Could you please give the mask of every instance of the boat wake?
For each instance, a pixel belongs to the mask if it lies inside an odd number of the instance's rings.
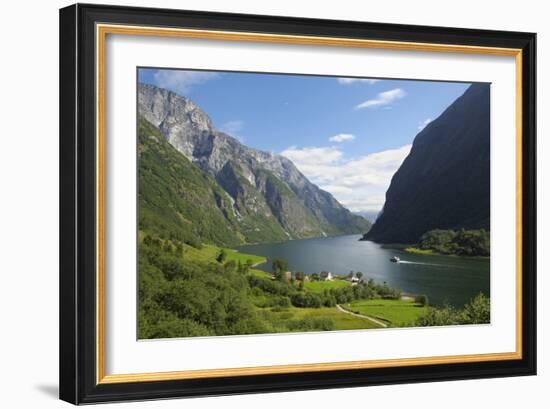
[[[400,260],[398,264],[408,264],[421,265],[436,266],[445,267],[449,267],[449,265],[443,264],[432,263],[420,262],[408,261],[404,260]]]

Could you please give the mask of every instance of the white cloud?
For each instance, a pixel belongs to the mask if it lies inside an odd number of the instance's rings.
[[[168,89],[184,96],[190,91],[193,86],[201,84],[212,79],[216,78],[219,74],[211,72],[193,71],[171,70],[157,70],[153,76],[154,78],[154,83],[159,87]]]
[[[351,134],[347,134],[341,133],[343,134],[338,134],[331,137],[329,139],[330,142],[335,142],[340,143],[346,141],[351,141],[355,139],[355,136]]]
[[[379,93],[374,99],[370,99],[354,107],[356,110],[360,109],[369,108],[373,108],[390,104],[393,102],[406,96],[406,92],[400,88],[396,88],[391,90]]]
[[[219,130],[237,139],[241,142],[243,142],[245,138],[241,136],[240,133],[244,128],[244,121],[240,120],[232,120],[225,123],[220,126]]]
[[[281,152],[281,154],[293,161],[306,176],[322,174],[323,168],[326,167],[331,167],[336,163],[340,161],[344,153],[335,147],[311,147],[299,148],[295,146],[292,146]]]
[[[364,199],[342,199],[340,202],[347,208],[355,212],[380,212],[385,202],[385,194],[374,194]]]
[[[353,211],[379,211],[384,203],[385,193],[394,174],[410,151],[411,144],[397,148],[370,154],[354,159],[347,159],[339,147],[314,147],[298,148],[293,146],[280,153],[291,160],[306,177],[323,189],[333,194],[340,202]]]
[[[421,131],[423,129],[432,121],[431,118],[428,118],[423,121],[420,122],[418,126],[418,131]]]
[[[345,85],[349,85],[355,83],[362,83],[373,84],[381,80],[376,79],[362,78],[361,78],[339,77],[341,78],[337,78],[338,83]]]
[[[353,193],[353,189],[349,187],[345,186],[335,185],[325,185],[321,188],[333,194],[334,195],[340,195],[340,196],[352,194]]]

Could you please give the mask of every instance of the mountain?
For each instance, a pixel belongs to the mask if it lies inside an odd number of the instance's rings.
[[[215,183],[218,189],[218,205],[226,217],[224,223],[230,226],[243,242],[261,242],[365,232],[371,224],[363,218],[355,215],[345,208],[329,193],[312,184],[295,166],[290,160],[282,156],[246,147],[233,137],[215,129],[209,117],[192,101],[173,92],[150,85],[138,84],[138,115],[150,128],[149,133],[155,130],[191,164],[202,171],[202,177],[208,179],[209,189],[215,189],[210,184]],[[187,192],[182,188],[182,196]]]
[[[375,222],[380,212],[381,211],[355,211],[353,213],[366,219],[370,222],[373,223]]]
[[[416,136],[409,154],[393,177],[386,194],[386,200],[383,210],[369,232],[365,234],[364,239],[384,243],[416,243],[422,234],[433,229],[467,229],[490,228],[490,84],[473,84],[435,120],[430,123]]]

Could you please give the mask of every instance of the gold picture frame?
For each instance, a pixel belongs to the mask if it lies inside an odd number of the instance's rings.
[[[95,329],[94,350],[90,351],[92,343],[86,342],[87,365],[93,355],[93,368],[86,368],[87,373],[76,377],[84,380],[90,387],[69,392],[70,386],[80,381],[62,373],[61,397],[74,403],[133,398],[139,395],[139,384],[197,380],[211,381],[229,378],[249,379],[248,391],[262,390],[261,385],[254,387],[254,380],[262,376],[323,374],[328,377],[339,371],[359,371],[366,374],[373,369],[410,368],[444,365],[451,367],[455,364],[485,365],[507,361],[513,367],[532,374],[534,352],[532,335],[534,323],[532,319],[534,274],[532,208],[526,209],[525,204],[534,193],[532,182],[534,169],[526,167],[525,158],[530,159],[531,147],[526,145],[526,140],[534,140],[534,130],[530,121],[534,121],[534,97],[531,89],[534,78],[534,36],[529,34],[501,33],[500,41],[493,41],[487,33],[481,32],[472,33],[455,29],[442,29],[437,33],[431,33],[432,41],[418,41],[413,33],[424,33],[423,28],[409,27],[410,41],[392,38],[392,25],[384,25],[376,38],[365,38],[373,29],[366,23],[357,23],[357,34],[353,37],[343,37],[326,21],[317,22],[317,34],[289,34],[284,31],[294,29],[299,19],[272,18],[279,24],[279,32],[272,27],[263,32],[223,28],[224,24],[213,18],[212,27],[195,27],[200,15],[187,12],[174,12],[172,25],[165,21],[166,17],[161,11],[149,9],[115,8],[95,6],[72,6],[61,11],[62,26],[67,25],[60,35],[74,35],[81,21],[80,30],[86,30],[87,38],[79,40],[76,36],[61,54],[72,64],[76,64],[76,50],[80,47],[85,55],[94,57],[92,68],[88,59],[88,73],[94,72],[93,79],[87,74],[75,74],[75,82],[86,80],[87,96],[95,100],[93,108],[95,114],[93,178],[92,189],[96,192],[93,216],[95,222],[93,279],[95,284],[93,300],[86,301],[94,305],[95,315],[92,320]],[[516,331],[515,352],[427,357],[269,366],[145,373],[106,374],[105,307],[105,194],[106,187],[105,156],[106,116],[105,53],[107,37],[116,35],[215,40],[378,49],[389,50],[477,54],[515,57],[516,113],[516,272]],[[183,384],[174,386],[174,393],[165,395],[159,390],[145,397],[182,396],[209,393],[204,389],[193,389]],[[245,18],[252,24],[259,24],[255,16],[240,16],[226,15],[225,26],[233,25]],[[74,311],[84,307],[75,300],[70,303],[62,299],[62,308],[71,309],[73,317],[77,315]],[[74,339],[74,334],[67,334],[77,324],[73,323],[62,328],[62,338]],[[77,208],[81,205],[66,190],[61,194]],[[68,275],[77,276],[85,272],[62,269],[61,279]],[[80,358],[72,350],[68,352],[76,370]],[[68,229],[64,237],[62,225],[62,240],[75,240],[72,230]],[[452,43],[446,39],[451,34],[462,38],[462,42]],[[80,136],[66,131],[62,136],[62,141]],[[67,116],[78,109],[74,104],[61,113]],[[156,25],[139,23],[144,19],[156,19]],[[64,89],[61,94],[62,101],[72,93]],[[457,372],[446,376],[448,380],[461,375]],[[107,393],[104,388],[126,388]],[[120,20],[118,13],[127,14]],[[79,284],[74,279],[73,290]],[[179,18],[181,27],[174,23]]]

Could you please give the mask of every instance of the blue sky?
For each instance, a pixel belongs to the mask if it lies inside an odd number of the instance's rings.
[[[292,160],[310,180],[331,193],[341,202],[353,211],[377,211],[382,208],[386,191],[393,175],[410,150],[410,145],[418,132],[428,123],[439,116],[470,85],[464,83],[331,77],[172,70],[139,69],[139,81],[169,89],[192,100],[208,114],[217,128],[237,138],[250,147],[282,154]]]

